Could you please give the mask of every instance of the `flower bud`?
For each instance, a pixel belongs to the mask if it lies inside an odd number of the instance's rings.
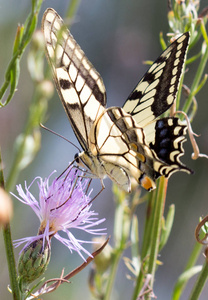
[[[43,80],[39,83],[37,87],[38,91],[38,92],[41,96],[46,98],[49,99],[53,96],[54,92],[54,88],[53,83],[49,80],[45,80],[47,79]]]
[[[94,262],[96,269],[96,271],[103,273],[109,267],[111,263],[112,253],[112,247],[108,244],[107,244],[104,249],[103,249],[101,253],[100,253],[94,258]],[[96,242],[92,245],[95,251],[99,244],[100,247],[105,242],[105,238],[104,237],[101,237],[97,238],[93,238],[93,242]]]
[[[12,216],[13,210],[12,203],[11,199],[7,193],[4,189],[0,187],[0,226],[5,225],[9,222]]]
[[[50,246],[46,241],[43,249],[43,240],[41,239],[31,243],[30,245],[23,250],[20,256],[18,264],[18,270],[20,278],[21,281],[23,285],[26,285],[30,283],[41,276],[45,271],[50,260],[50,256],[51,252],[50,250]]]
[[[42,33],[41,30],[38,30],[34,32],[32,40],[31,47],[34,52],[37,52],[39,50],[44,51],[45,45],[44,38]]]

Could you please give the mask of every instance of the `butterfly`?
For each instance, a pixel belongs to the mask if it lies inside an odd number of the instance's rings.
[[[189,39],[189,33],[184,33],[167,48],[152,65],[130,95],[122,107],[114,107],[106,108],[106,91],[102,78],[89,61],[55,10],[48,8],[43,15],[42,28],[46,45],[46,54],[52,69],[54,79],[58,93],[75,134],[83,150],[82,152],[76,155],[76,162],[85,166],[91,172],[94,177],[100,178],[103,187],[103,178],[107,176],[124,190],[130,193],[132,180],[134,180],[144,188],[150,191],[156,187],[155,180],[161,176],[168,177],[176,171],[184,171],[191,174],[191,170],[181,163],[179,157],[184,154],[183,144],[187,128],[177,117],[157,118],[171,107],[176,97],[186,55]]]

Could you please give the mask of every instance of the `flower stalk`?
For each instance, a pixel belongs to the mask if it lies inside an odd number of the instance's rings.
[[[158,253],[159,253],[160,237],[162,225],[162,220],[166,197],[167,189],[167,185],[168,181],[165,177],[161,177],[158,188],[157,193],[155,205],[155,212],[153,225],[152,232],[152,236],[150,246],[150,256],[148,265],[148,274],[152,275],[151,279],[151,283],[150,286],[153,287],[153,283],[154,281],[156,268]],[[150,299],[148,294],[147,299]]]
[[[201,253],[202,247],[202,245],[197,242],[195,244],[187,263],[185,268],[183,272],[178,279],[174,287],[171,300],[179,300],[187,284],[189,279],[194,275],[201,271],[201,266],[195,266],[196,262],[198,258]],[[185,273],[185,277],[184,275]]]
[[[203,267],[203,268],[199,275],[194,287],[189,298],[189,300],[195,300],[199,299],[199,297],[202,291],[206,281],[207,281],[208,275],[208,263],[206,260]]]
[[[11,287],[11,291],[13,295],[13,299],[18,300],[20,300],[20,294],[17,277],[17,273],[15,260],[14,255],[13,246],[12,242],[10,225],[8,222],[7,224],[3,226],[3,232],[4,242],[7,260]],[[4,179],[3,168],[1,153],[1,150],[0,152],[0,187],[4,189],[5,185]]]

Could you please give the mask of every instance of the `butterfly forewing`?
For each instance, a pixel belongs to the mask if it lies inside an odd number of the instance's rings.
[[[42,22],[42,29],[45,37],[47,54],[48,58],[53,70],[54,78],[58,92],[70,121],[73,129],[80,143],[84,150],[88,149],[88,135],[95,120],[103,110],[106,103],[106,94],[104,85],[102,79],[99,74],[94,68],[68,30],[60,17],[53,9],[49,8],[44,14]]]
[[[165,112],[165,111],[171,107],[176,97],[186,55],[189,39],[189,32],[183,34],[168,47],[153,64],[149,69],[125,102],[123,108],[126,112],[130,113],[139,125],[143,127]]]

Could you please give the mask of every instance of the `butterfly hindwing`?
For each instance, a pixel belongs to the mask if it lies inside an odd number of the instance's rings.
[[[95,120],[103,110],[106,103],[106,94],[104,85],[101,77],[89,61],[80,47],[74,39],[58,14],[53,9],[49,8],[44,14],[42,22],[42,28],[46,43],[47,56],[53,70],[56,86],[63,105],[71,123],[73,129],[80,143],[84,150],[88,149],[88,137],[91,127]]]
[[[172,174],[177,171],[184,171],[188,173],[192,173],[192,171],[188,168],[180,161],[180,157],[184,154],[183,144],[186,140],[185,136],[187,130],[187,126],[179,119],[175,117],[168,117],[162,118],[157,120],[151,124],[148,125],[145,129],[146,137],[149,138],[148,144],[154,156],[157,160],[154,164],[154,169],[161,175],[168,177]],[[154,126],[154,138],[150,139],[153,135],[152,133],[148,134],[151,128],[150,125]]]
[[[144,133],[142,128],[138,127],[134,119],[121,108],[117,107],[112,107],[105,110],[105,111],[96,121],[90,137],[90,144],[94,146],[90,149],[94,156],[99,155],[99,158],[103,161],[103,165],[106,170],[106,172],[111,179],[112,175],[112,172],[108,173],[107,168],[109,163],[110,163],[121,168],[141,185],[146,189],[150,190],[155,188],[155,178],[157,177],[153,166],[155,160],[150,149],[146,146]],[[118,181],[121,175],[118,172],[114,174],[114,181]]]
[[[182,35],[169,46],[152,65],[125,102],[123,108],[127,112],[132,115],[137,124],[143,128],[146,143],[152,151],[153,155],[156,159],[154,166],[155,171],[160,175],[169,176],[176,171],[185,171],[190,174],[192,171],[181,163],[179,158],[184,152],[182,143],[185,141],[185,136],[187,128],[178,118],[162,118],[157,120],[158,117],[171,107],[176,97],[180,80],[182,74],[189,41],[189,33],[187,32]]]

